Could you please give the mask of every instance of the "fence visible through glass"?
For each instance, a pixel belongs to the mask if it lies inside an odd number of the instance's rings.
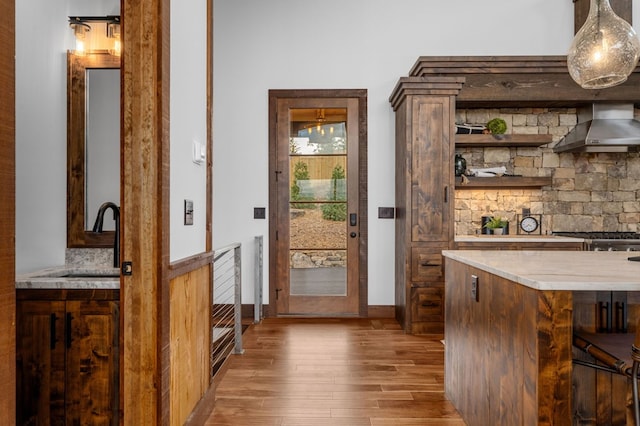
[[[329,109],[291,109],[290,151],[289,156],[290,195],[289,199],[290,235],[290,294],[309,296],[346,296],[347,240],[347,149],[346,108]]]

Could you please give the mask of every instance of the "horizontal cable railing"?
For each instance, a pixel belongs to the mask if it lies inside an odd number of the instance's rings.
[[[215,250],[214,252],[211,324],[212,329],[210,358],[211,362],[211,380],[215,376],[230,353],[243,354],[242,341],[241,302],[241,245],[237,243]]]
[[[260,323],[263,316],[263,235],[255,236],[255,278],[254,297],[255,301],[254,308],[254,323]]]

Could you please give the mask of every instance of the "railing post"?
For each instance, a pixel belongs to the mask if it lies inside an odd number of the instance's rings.
[[[234,354],[241,354],[244,352],[242,344],[242,311],[241,288],[241,248],[239,244],[234,250],[234,274],[235,278],[234,283],[235,293],[234,297],[235,303],[235,343]]]
[[[263,240],[263,236],[255,236],[255,268],[254,307],[254,323],[257,324],[261,322],[263,311]]]

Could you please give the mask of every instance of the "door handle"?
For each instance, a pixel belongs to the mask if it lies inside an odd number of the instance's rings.
[[[351,213],[349,216],[350,226],[356,226],[357,224],[357,214],[355,213]]]
[[[357,237],[357,233],[355,232],[351,232],[350,235],[351,238],[355,238]]]

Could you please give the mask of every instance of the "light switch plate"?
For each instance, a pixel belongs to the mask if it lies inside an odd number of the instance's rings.
[[[194,215],[193,201],[191,200],[186,200],[185,198],[184,203],[184,225],[193,225],[193,213]]]

